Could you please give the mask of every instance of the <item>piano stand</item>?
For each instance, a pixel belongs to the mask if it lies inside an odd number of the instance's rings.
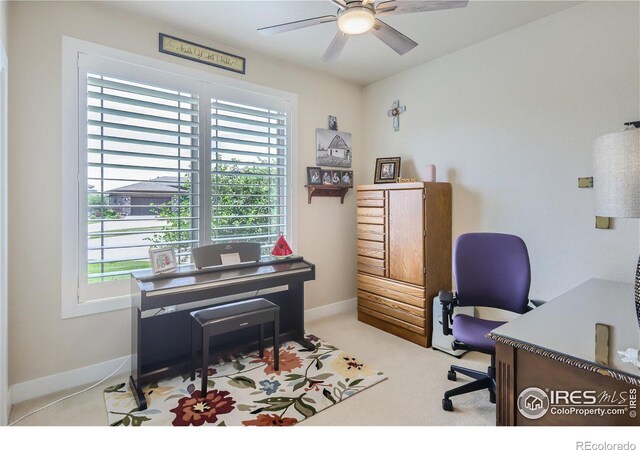
[[[132,352],[130,386],[138,408],[142,411],[148,407],[142,387],[159,380],[188,373],[188,365],[191,358],[191,312],[212,306],[230,303],[255,297],[256,292],[278,287],[278,291],[259,295],[280,307],[280,342],[295,341],[311,352],[315,348],[314,344],[304,338],[304,282],[315,279],[315,266],[300,257],[286,259],[200,269],[180,267],[175,273],[154,275],[149,271],[135,271],[132,278]],[[246,355],[256,350],[259,344],[251,330],[240,329],[221,336],[208,351],[216,356],[242,353]],[[176,312],[154,315],[153,311],[168,306],[179,306]],[[265,338],[265,346],[273,346],[273,338]],[[226,296],[239,296],[238,300],[225,300]]]
[[[132,375],[129,378],[129,385],[134,397],[135,402],[138,407],[139,411],[147,410],[147,402],[141,387],[137,387]]]
[[[295,341],[307,350],[309,351],[313,351],[315,348],[315,344],[313,344],[310,340],[306,339],[299,339]]]

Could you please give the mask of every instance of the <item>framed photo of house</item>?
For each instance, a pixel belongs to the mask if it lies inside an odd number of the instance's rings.
[[[342,171],[341,184],[341,186],[348,187],[352,187],[353,185],[353,171]]]
[[[323,129],[316,129],[316,165],[323,166],[345,168],[352,168],[352,137],[351,133],[343,132],[335,130]]]
[[[310,185],[320,185],[322,184],[321,173],[321,168],[319,167],[307,167],[307,175],[308,179],[307,184]]]
[[[167,272],[171,271],[177,268],[177,261],[174,247],[165,247],[161,248],[149,249],[149,254],[152,272],[155,274]]]
[[[391,158],[376,158],[376,164],[374,182],[375,184],[386,183],[394,183],[400,177],[400,171],[401,157],[393,157]]]

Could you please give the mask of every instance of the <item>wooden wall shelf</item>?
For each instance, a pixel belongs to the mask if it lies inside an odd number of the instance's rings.
[[[316,196],[321,197],[340,197],[342,205],[344,202],[344,197],[348,191],[353,187],[344,186],[322,185],[305,185],[308,191],[308,203],[311,204],[312,197]]]

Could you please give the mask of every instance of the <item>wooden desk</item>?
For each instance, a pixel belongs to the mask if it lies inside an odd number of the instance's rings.
[[[273,260],[229,266],[221,266],[197,270],[192,266],[180,268],[176,273],[153,275],[148,271],[133,272],[131,293],[132,299],[132,361],[130,383],[136,402],[141,410],[146,409],[146,401],[141,387],[154,381],[187,372],[191,353],[190,340],[190,312],[214,305],[255,297],[257,293],[280,307],[280,342],[295,340],[308,347],[314,347],[304,341],[304,282],[315,279],[315,266],[300,257],[283,260]],[[217,357],[224,357],[231,353],[248,353],[258,347],[257,334],[251,330],[239,330],[228,334],[209,350]],[[284,285],[287,290],[265,294],[259,291]],[[159,308],[175,306],[176,312],[158,315]],[[238,294],[238,299],[221,298]],[[273,339],[267,338],[264,344],[269,345]]]
[[[534,310],[494,330],[489,336],[496,341],[497,425],[640,425],[639,413],[640,369],[629,363],[623,363],[616,351],[640,346],[640,333],[634,307],[633,284],[592,279]],[[598,358],[596,356],[595,324],[607,324],[609,333],[608,345],[604,338],[598,341]]]

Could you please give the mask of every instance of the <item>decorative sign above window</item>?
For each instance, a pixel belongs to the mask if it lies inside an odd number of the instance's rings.
[[[238,73],[245,74],[246,68],[246,59],[242,57],[204,46],[161,33],[159,33],[159,51],[164,53],[217,67]]]

